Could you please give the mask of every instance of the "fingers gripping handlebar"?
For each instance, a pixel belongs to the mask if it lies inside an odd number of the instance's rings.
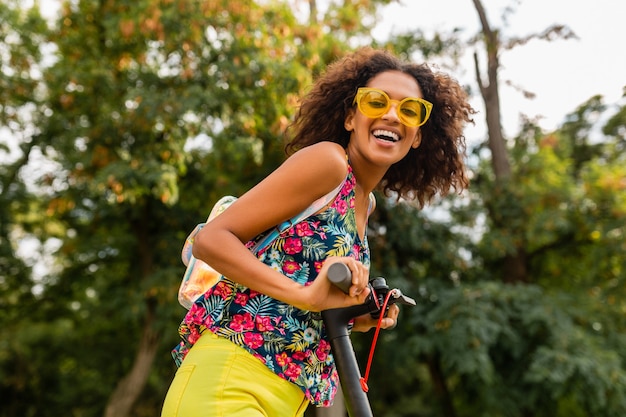
[[[399,289],[389,289],[384,278],[380,277],[370,280],[369,285],[371,291],[364,304],[343,308],[331,309],[322,311],[322,316],[330,342],[345,399],[347,411],[350,417],[373,417],[366,391],[361,388],[360,381],[361,377],[353,348],[349,338],[348,323],[356,317],[369,313],[375,318],[379,317],[381,313],[387,314],[381,310],[385,304],[385,300],[389,298],[387,306],[396,303],[408,305],[416,305],[415,301],[411,298],[403,295]],[[329,267],[327,275],[329,280],[347,294],[351,285],[351,271],[344,263],[334,263]]]
[[[369,308],[361,314],[369,313],[376,318],[380,315],[380,308],[383,304],[388,293],[391,292],[390,304],[396,303],[416,306],[415,300],[402,294],[399,289],[389,289],[384,278],[378,277],[370,280],[369,285],[371,294],[363,305]],[[351,271],[345,264],[337,262],[330,266],[327,275],[329,280],[342,291],[347,294],[351,285]]]

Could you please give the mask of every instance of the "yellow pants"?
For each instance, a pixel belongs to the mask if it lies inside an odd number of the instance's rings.
[[[300,388],[276,375],[244,349],[206,330],[189,352],[178,370],[166,396],[161,417],[301,417],[309,404]]]

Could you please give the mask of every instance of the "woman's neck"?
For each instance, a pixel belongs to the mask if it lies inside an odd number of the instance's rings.
[[[386,172],[385,168],[368,163],[360,154],[353,154],[348,150],[348,157],[355,178],[358,185],[364,193],[366,195],[373,191],[382,180]]]

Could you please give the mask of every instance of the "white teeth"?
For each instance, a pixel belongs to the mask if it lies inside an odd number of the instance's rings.
[[[395,141],[393,142],[400,140],[400,139],[399,135],[391,131],[379,129],[380,130],[377,130],[373,131],[373,135],[378,138],[381,138],[386,140]]]

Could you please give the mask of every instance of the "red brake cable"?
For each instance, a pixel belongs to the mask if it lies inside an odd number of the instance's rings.
[[[381,326],[388,303],[393,291],[389,291],[386,296],[383,305],[381,309],[380,308],[381,313],[379,317],[374,335],[371,346],[365,373],[365,376],[360,378],[360,384],[363,391],[367,393],[369,390],[367,383],[374,352]]]

